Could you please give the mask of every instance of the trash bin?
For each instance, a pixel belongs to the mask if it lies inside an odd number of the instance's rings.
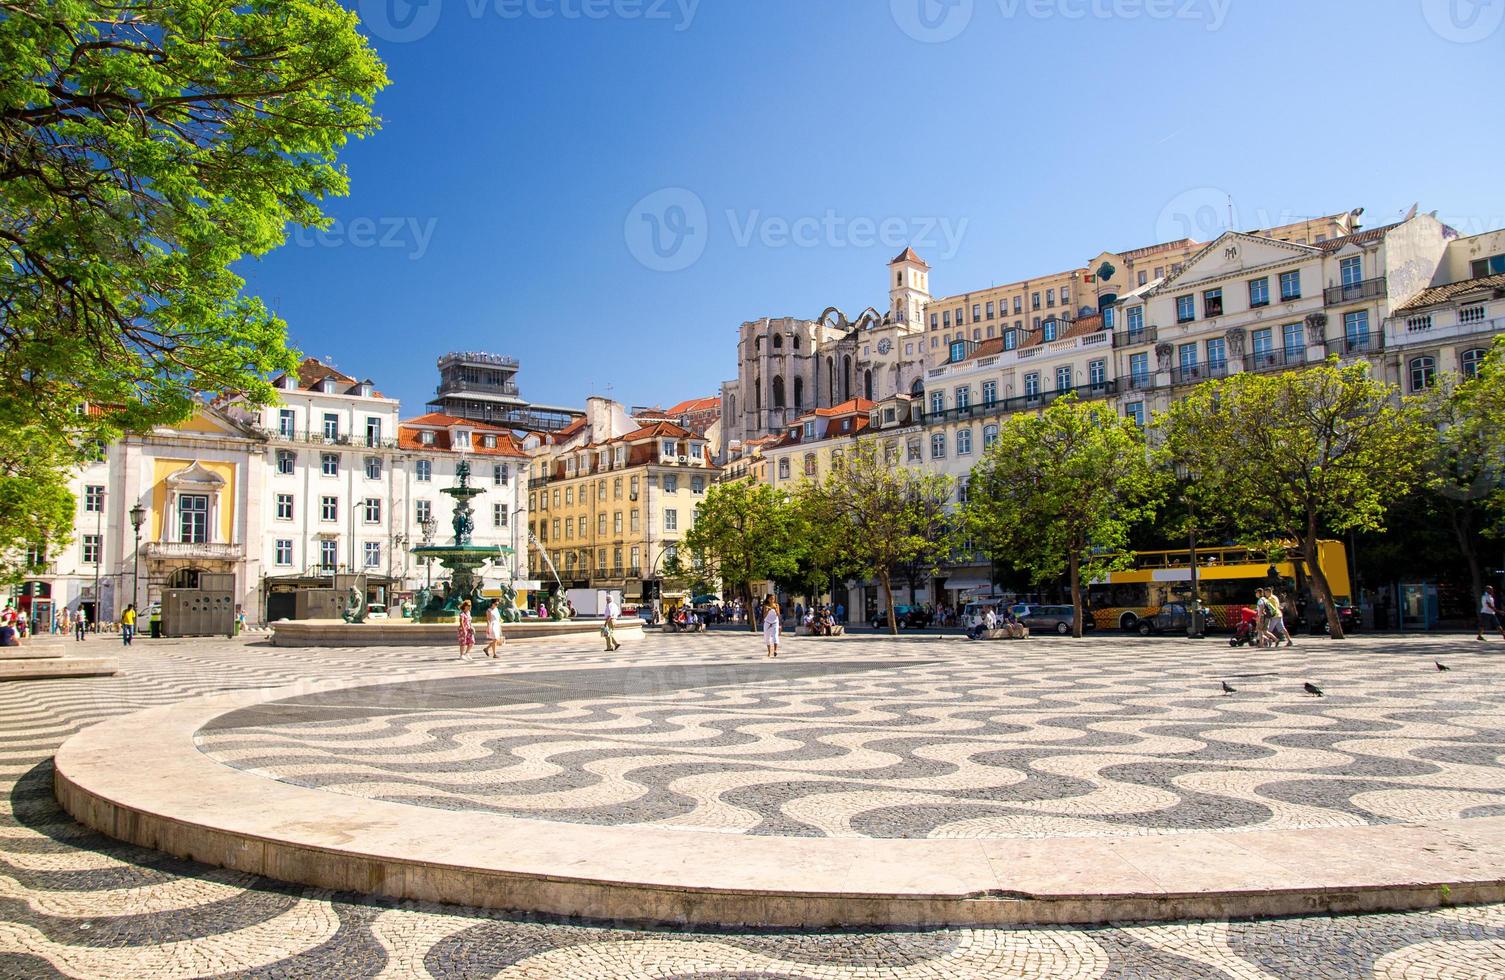
[[[160,618],[154,618],[149,621],[150,634],[150,638],[155,639],[161,638],[162,634],[162,624]]]

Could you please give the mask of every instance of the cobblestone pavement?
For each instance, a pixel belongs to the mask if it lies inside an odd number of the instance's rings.
[[[838,661],[613,667],[405,682],[291,698],[221,717],[196,736],[201,749],[228,765],[313,788],[405,803],[592,824],[633,824],[766,835],[893,837],[1093,836],[1346,826],[1423,819],[1456,819],[1505,813],[1505,732],[1499,728],[1505,683],[1460,668],[1446,673],[1399,646],[1376,671],[1374,645],[1339,647],[1324,639],[1320,670],[1314,674],[1307,646],[1251,654],[1215,642],[1199,646],[1191,662],[1184,643],[1146,649],[1120,639],[1121,655],[1061,662],[1062,641],[1015,643],[930,640],[910,645],[917,656],[850,659],[842,655],[883,641],[854,638],[813,648]],[[1306,680],[1318,681],[1328,695],[1317,699],[1302,688]],[[1238,693],[1223,695],[1218,679],[1229,680]]]
[[[477,663],[475,685],[407,684],[363,700],[289,706],[282,719],[227,719],[200,735],[217,754],[253,750],[283,766],[289,758],[233,739],[270,741],[270,748],[332,750],[327,765],[352,766],[351,745],[399,759],[402,740],[425,759],[406,771],[389,759],[372,770],[403,792],[443,771],[466,773],[467,725],[521,727],[539,746],[524,809],[534,808],[547,780],[637,785],[622,814],[555,807],[553,818],[607,822],[666,821],[665,800],[703,824],[716,800],[729,800],[740,816],[724,830],[763,833],[955,834],[969,820],[971,833],[1142,833],[1204,828],[1454,819],[1501,812],[1500,754],[1505,750],[1505,647],[1455,640],[1308,642],[1290,652],[1233,652],[1220,643],[1125,639],[979,644],[954,639],[795,641],[777,663],[762,663],[756,638],[719,634],[693,638],[650,638],[611,657],[583,644],[513,644],[506,656],[531,668],[588,667],[588,672],[535,674],[530,692],[505,679],[508,664]],[[1422,913],[1092,927],[864,932],[677,931],[538,921],[494,912],[330,894],[168,858],[84,831],[61,814],[51,796],[50,754],[69,734],[103,718],[196,695],[328,678],[402,684],[457,666],[447,650],[277,650],[255,641],[142,641],[117,677],[0,684],[0,977],[135,977],[252,976],[980,978],[1015,977],[1264,977],[1505,978],[1505,906],[1450,908]],[[848,820],[807,819],[814,800],[870,794],[880,779],[905,789],[889,807],[844,805]],[[729,774],[751,773],[741,796],[704,790],[707,757]],[[445,792],[406,802],[474,806],[476,781],[454,780]],[[526,758],[530,738],[503,736],[496,754]],[[599,766],[601,759],[644,759],[647,746],[666,758],[647,766]],[[416,728],[414,710],[449,712],[448,723]],[[572,724],[586,734],[576,757],[560,749]],[[985,769],[1022,772],[1024,779],[978,780]],[[973,809],[1005,794],[1009,806],[979,816]],[[1300,692],[1307,679],[1328,691],[1320,701]],[[1222,678],[1240,690],[1220,697]],[[761,728],[743,712],[765,713]]]

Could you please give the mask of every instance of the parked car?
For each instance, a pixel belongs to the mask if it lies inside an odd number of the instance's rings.
[[[1142,636],[1148,636],[1165,633],[1187,633],[1191,624],[1191,613],[1184,602],[1171,602],[1164,605],[1153,615],[1140,618],[1134,626],[1135,631]]]
[[[932,621],[932,615],[924,607],[911,605],[894,605],[895,618],[899,628],[921,629],[929,627]],[[883,629],[888,627],[887,608],[880,608],[876,614],[871,625],[877,629]]]
[[[367,620],[385,620],[389,618],[388,610],[385,604],[377,603],[370,603],[367,608]]]
[[[1032,633],[1042,631],[1052,631],[1060,635],[1071,635],[1074,630],[1075,615],[1073,605],[1052,605],[1032,603],[1019,603],[1012,607],[1013,613]],[[1095,629],[1096,624],[1092,616],[1088,615],[1084,618],[1083,632]]]
[[[1361,626],[1360,610],[1349,602],[1338,602],[1337,607],[1340,623],[1345,634],[1358,631]],[[1325,613],[1319,609],[1321,617],[1321,629],[1324,634],[1329,633],[1330,629]]]

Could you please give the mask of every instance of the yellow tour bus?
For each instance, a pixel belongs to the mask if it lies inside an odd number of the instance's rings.
[[[1197,588],[1212,624],[1229,629],[1237,622],[1237,610],[1254,604],[1254,589],[1274,584],[1282,593],[1291,593],[1310,576],[1305,558],[1294,548],[1279,549],[1273,557],[1268,549],[1243,547],[1198,547],[1195,551],[1197,563]],[[1191,598],[1191,552],[1182,550],[1136,552],[1133,568],[1109,573],[1106,579],[1089,584],[1086,601],[1098,629],[1133,630],[1139,619],[1156,613],[1166,603]],[[1339,606],[1351,600],[1351,589],[1346,550],[1341,541],[1321,540],[1318,547],[1318,561]],[[1271,578],[1272,567],[1280,580],[1277,585]]]

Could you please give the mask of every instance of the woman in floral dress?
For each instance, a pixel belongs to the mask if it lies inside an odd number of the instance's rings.
[[[471,600],[463,600],[460,606],[457,638],[460,648],[460,660],[467,660],[471,659],[469,655],[476,642],[476,635],[471,616]]]

